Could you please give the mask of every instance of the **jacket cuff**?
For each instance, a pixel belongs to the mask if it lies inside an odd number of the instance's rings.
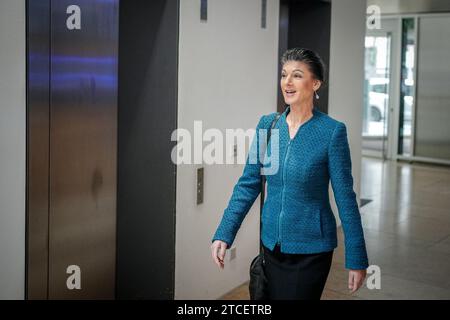
[[[234,241],[235,240],[231,238],[217,232],[216,233],[213,237],[211,241],[212,243],[217,240],[219,240],[225,242],[227,244],[227,248],[225,249],[229,249],[232,245]]]

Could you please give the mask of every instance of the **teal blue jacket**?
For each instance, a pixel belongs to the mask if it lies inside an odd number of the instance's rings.
[[[272,154],[272,144],[278,142],[279,150],[278,171],[266,174],[267,184],[267,197],[263,206],[261,239],[264,245],[272,251],[277,243],[281,245],[281,253],[316,253],[330,251],[337,247],[337,238],[336,221],[330,205],[329,194],[329,181],[331,183],[344,233],[345,241],[345,267],[349,269],[365,269],[369,266],[360,214],[353,186],[350,152],[345,124],[334,119],[314,107],[313,117],[301,125],[293,139],[290,138],[286,117],[290,110],[288,106],[275,125],[274,129],[278,129],[278,136],[273,134],[268,145],[263,161],[250,161],[250,154],[260,152],[259,129],[268,130],[277,113],[262,116],[256,128],[256,133],[242,175],[235,186],[230,200],[212,240],[223,240],[230,248],[243,220],[261,191],[261,169],[273,164],[266,161]]]

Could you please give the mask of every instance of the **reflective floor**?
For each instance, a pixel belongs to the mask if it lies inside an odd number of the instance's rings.
[[[370,265],[379,265],[381,272],[381,289],[368,289],[365,285],[354,294],[350,295],[347,286],[348,273],[344,268],[344,251],[342,230],[339,228],[339,246],[335,251],[332,268],[323,294],[322,299],[450,299],[450,168],[446,167],[389,161],[383,162],[377,159],[363,158],[362,165],[362,174],[361,197],[373,200],[361,208],[361,211]],[[247,284],[244,284],[221,298],[224,299],[248,299]]]

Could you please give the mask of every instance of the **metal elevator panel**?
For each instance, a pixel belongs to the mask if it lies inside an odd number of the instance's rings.
[[[120,299],[173,299],[175,278],[175,231],[176,165],[171,162],[170,153],[176,143],[166,139],[176,129],[177,112],[179,0],[146,0],[120,1],[120,71],[118,71],[118,39],[119,0],[86,0],[82,1],[48,0],[27,0],[28,49],[27,92],[27,244],[26,287],[28,299],[107,299],[116,297]],[[72,276],[66,269],[75,265],[81,269],[80,289],[67,287]],[[120,108],[117,100],[120,87]],[[118,72],[121,80],[118,89]]]
[[[50,142],[49,165],[49,262],[48,299],[113,299],[115,291],[116,202],[117,120],[118,18],[118,0],[80,0],[76,1],[51,0],[50,94]],[[79,277],[81,288],[68,289],[67,280],[71,274],[66,272],[70,265],[78,266],[81,272]]]
[[[26,225],[26,295],[26,299],[46,299],[48,286],[48,215],[49,197],[48,193],[49,139],[49,68],[50,58],[49,54],[50,40],[50,0],[27,0],[27,7],[27,101],[27,193],[26,210],[27,214]]]

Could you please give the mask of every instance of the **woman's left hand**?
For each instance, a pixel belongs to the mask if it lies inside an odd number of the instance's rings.
[[[365,269],[363,270],[350,270],[349,273],[349,278],[348,282],[349,290],[351,290],[351,294],[357,291],[363,284],[366,276],[366,271]]]

